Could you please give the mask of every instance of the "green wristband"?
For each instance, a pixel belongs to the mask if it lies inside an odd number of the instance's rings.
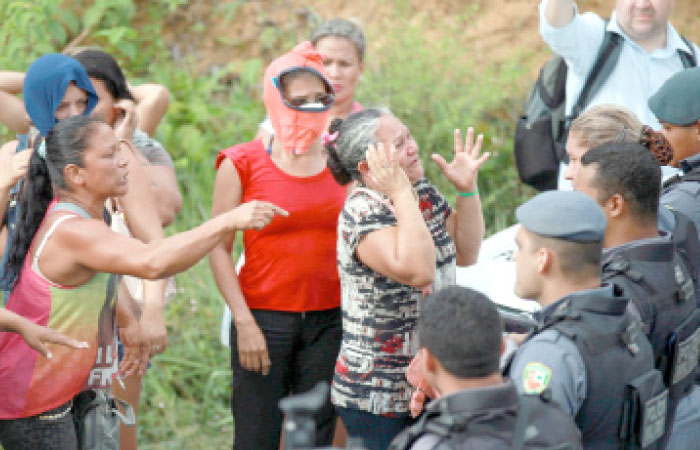
[[[471,192],[464,193],[462,192],[457,192],[457,195],[464,197],[471,197],[477,195],[479,192],[478,188]]]

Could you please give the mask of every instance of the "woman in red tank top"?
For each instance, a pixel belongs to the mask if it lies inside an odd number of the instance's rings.
[[[320,141],[333,101],[333,87],[325,77],[322,59],[307,41],[271,63],[264,74],[264,103],[276,134],[267,149],[259,139],[221,151],[217,160],[218,171],[213,198],[213,216],[217,215],[243,202],[255,199],[275,202],[290,213],[283,221],[274,219],[265,230],[244,233],[245,263],[237,276],[231,256],[234,235],[212,250],[210,259],[214,276],[220,291],[232,312],[234,326],[231,330],[231,360],[233,375],[232,411],[235,417],[235,446],[237,450],[276,450],[279,446],[282,417],[277,405],[279,399],[292,393],[306,391],[322,380],[330,382],[341,338],[340,289],[336,261],[336,236],[337,220],[346,196],[346,190],[335,182],[326,165],[326,154]],[[327,445],[331,442],[335,417],[332,406],[327,402],[318,421],[317,445]]]

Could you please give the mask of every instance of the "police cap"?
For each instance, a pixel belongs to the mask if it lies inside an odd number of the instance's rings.
[[[589,242],[602,241],[607,221],[603,211],[592,198],[582,193],[574,191],[547,191],[534,197],[516,209],[516,217],[523,227],[538,235],[576,242]]]
[[[700,73],[700,67],[683,70],[670,77],[648,101],[648,105],[659,121],[670,124],[681,126],[687,126],[696,123],[700,118]]]

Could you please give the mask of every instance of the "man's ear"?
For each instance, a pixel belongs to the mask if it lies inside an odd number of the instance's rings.
[[[551,268],[553,263],[554,258],[554,254],[552,250],[545,247],[542,247],[537,250],[537,269],[539,274],[544,274],[548,272]]]
[[[435,373],[437,369],[438,363],[437,359],[427,348],[423,347],[421,350],[423,353],[423,359],[422,357],[423,365],[423,369],[424,373]]]
[[[614,193],[609,199],[604,202],[604,208],[607,209],[608,213],[611,218],[618,218],[625,214],[628,206],[626,200],[618,193]]]

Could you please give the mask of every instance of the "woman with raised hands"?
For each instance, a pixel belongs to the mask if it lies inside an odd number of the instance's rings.
[[[208,253],[218,242],[238,229],[261,229],[271,221],[274,215],[287,215],[286,211],[268,202],[253,201],[226,212],[191,230],[148,244],[112,231],[103,220],[103,207],[108,198],[125,194],[128,189],[129,166],[124,154],[129,152],[107,124],[81,115],[60,121],[47,135],[45,149],[32,154],[26,188],[22,192],[19,230],[11,244],[5,275],[17,278],[6,308],[36,323],[45,324],[73,339],[87,342],[90,348],[78,351],[65,348],[54,348],[51,360],[39,358],[17,334],[0,333],[0,443],[6,450],[31,449],[77,449],[75,430],[70,412],[72,398],[82,391],[115,375],[114,354],[98,354],[103,342],[111,342],[114,331],[116,274],[126,274],[148,279],[164,278],[187,269]],[[146,352],[139,359],[127,355],[120,368],[126,374],[145,370]],[[95,360],[106,363],[96,367]]]
[[[386,449],[394,436],[410,423],[409,406],[411,390],[404,374],[418,348],[416,325],[419,299],[434,290],[454,284],[456,265],[470,265],[476,260],[485,229],[477,187],[477,172],[490,155],[481,153],[482,137],[475,138],[471,128],[463,142],[459,129],[455,131],[455,157],[449,164],[441,155],[433,154],[432,159],[458,191],[456,207],[452,208],[442,194],[425,177],[418,146],[406,126],[386,109],[371,108],[350,115],[347,119],[334,121],[330,132],[338,132],[337,138],[326,146],[329,154],[328,165],[340,185],[357,182],[357,186],[349,195],[339,219],[337,253],[342,295],[343,339],[337,361],[331,395],[350,436],[363,438],[368,450]]]

